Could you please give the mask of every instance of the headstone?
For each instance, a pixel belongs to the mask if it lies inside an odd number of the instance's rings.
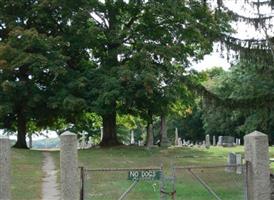
[[[10,142],[9,138],[0,136],[0,200],[11,200],[11,193],[10,182],[11,178],[10,175],[11,171],[10,152]]]
[[[61,200],[75,200],[79,198],[79,185],[78,166],[77,145],[77,135],[67,131],[68,132],[65,132],[60,136],[61,140],[60,155],[60,159],[61,181]]]
[[[203,140],[202,145],[204,147],[206,147],[206,143],[205,140]]]
[[[223,136],[222,141],[222,146],[225,147],[233,147],[234,145],[235,138],[231,136]]]
[[[133,129],[131,132],[131,139],[130,143],[131,145],[135,144],[134,133]]]
[[[93,145],[92,137],[90,136],[89,135],[88,140],[89,147],[90,149]]]
[[[182,147],[183,145],[181,138],[178,138],[178,147]]]
[[[228,165],[236,165],[236,154],[234,153],[228,153],[227,164]],[[236,168],[235,166],[227,166],[225,170],[227,172],[235,172]]]
[[[240,138],[236,138],[236,145],[241,145],[241,139]]]
[[[213,146],[216,146],[216,136],[214,134],[213,139]]]
[[[179,129],[175,128],[175,146],[178,146],[178,130]]]
[[[221,146],[222,146],[223,142],[223,136],[219,136],[218,139],[218,144],[216,145]]]
[[[205,142],[205,146],[206,148],[210,148],[210,136],[211,135],[207,134],[205,140],[206,138]]]
[[[248,165],[247,170],[247,188],[248,200],[270,200],[271,191],[270,184],[270,180],[269,159],[268,140],[268,136],[258,131],[254,131],[244,137],[245,155],[245,159]]]
[[[100,141],[104,140],[103,139],[103,127],[100,127],[100,135],[101,133]]]
[[[242,174],[243,169],[242,162],[242,158],[241,154],[236,154],[236,166],[237,164],[236,170],[236,174]]]

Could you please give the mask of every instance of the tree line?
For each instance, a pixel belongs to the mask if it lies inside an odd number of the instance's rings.
[[[219,1],[217,6],[213,7],[208,1],[194,0],[170,0],[166,1],[154,0],[104,0],[81,0],[77,1],[69,0],[0,0],[0,120],[0,127],[11,132],[17,132],[16,148],[27,148],[26,141],[26,134],[47,129],[59,130],[72,129],[91,132],[100,118],[103,128],[102,146],[120,145],[117,135],[117,118],[124,116],[133,116],[146,127],[147,138],[151,138],[152,132],[151,128],[155,117],[161,119],[161,135],[166,134],[166,125],[165,121],[168,115],[175,113],[182,116],[189,112],[195,101],[197,92],[209,99],[213,96],[220,95],[214,88],[207,90],[205,86],[201,84],[204,80],[203,75],[191,70],[191,63],[201,59],[212,51],[214,41],[225,41],[238,49],[244,48],[239,42],[235,44],[229,35],[232,29],[229,23],[233,14],[225,9],[223,2]],[[199,93],[199,88],[204,91],[210,91],[207,96],[204,92]]]

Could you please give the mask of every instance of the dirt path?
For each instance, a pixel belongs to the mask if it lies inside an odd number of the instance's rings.
[[[49,152],[43,152],[44,158],[42,170],[43,170],[44,175],[42,187],[42,200],[59,200],[60,198],[60,192],[58,188],[57,179],[57,172],[55,169],[54,161],[52,157]]]

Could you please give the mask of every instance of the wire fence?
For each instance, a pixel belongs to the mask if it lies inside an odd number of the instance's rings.
[[[182,200],[184,199],[189,200],[210,200],[214,199],[221,200],[242,199],[246,199],[246,165],[217,165],[213,166],[175,166],[174,168],[176,180],[176,198]]]
[[[82,168],[81,172],[82,182],[82,188],[81,192],[82,196],[82,200],[121,200],[125,199],[130,200],[155,200],[159,199],[164,200],[172,199],[189,200],[210,200],[215,199],[220,200],[243,199],[247,199],[246,194],[246,165],[211,165],[207,166],[172,166],[171,174],[168,176],[164,175],[162,167],[138,168],[116,168],[94,169],[86,169]]]
[[[162,171],[161,167],[152,167],[148,168],[125,168],[91,169],[87,169],[83,171],[83,197],[84,200],[120,200],[127,199],[129,200],[160,199],[160,179]]]

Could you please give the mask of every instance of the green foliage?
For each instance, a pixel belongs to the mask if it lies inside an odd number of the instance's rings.
[[[80,7],[86,6],[86,1],[21,1],[10,1],[2,0],[0,4],[0,85],[1,117],[1,128],[12,130],[18,130],[18,136],[21,136],[21,144],[16,147],[25,148],[24,136],[30,127],[29,122],[34,123],[37,128],[41,129],[53,125],[57,118],[62,118],[69,122],[74,122],[78,112],[82,111],[86,104],[81,94],[85,85],[85,80],[84,76],[87,65],[84,61],[88,59],[88,53],[85,48],[90,44],[85,39],[88,32],[86,27],[89,14]]]
[[[264,99],[259,97],[274,95],[272,89],[274,84],[273,79],[273,73],[265,71],[260,71],[260,65],[250,63],[243,61],[232,67],[230,71],[218,75],[209,80],[207,85],[214,93],[223,98],[238,100],[253,100],[255,105],[256,103],[263,106],[257,107],[246,107],[242,108],[235,105],[235,108],[226,108],[220,105],[207,105],[204,109],[204,127],[207,133],[215,133],[218,135],[222,134],[231,135],[243,135],[257,129],[270,135],[273,133],[273,108],[272,104],[264,104]]]

